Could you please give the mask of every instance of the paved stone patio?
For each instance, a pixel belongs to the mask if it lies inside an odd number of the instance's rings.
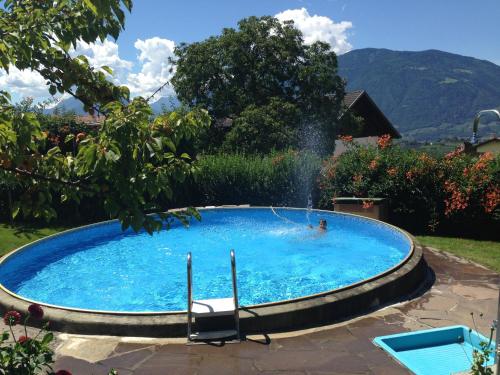
[[[268,374],[404,374],[408,372],[384,352],[373,345],[371,339],[377,336],[407,331],[458,324],[472,325],[470,312],[474,313],[478,329],[484,334],[488,334],[491,321],[496,318],[500,280],[500,275],[468,261],[430,249],[425,249],[425,258],[433,271],[432,286],[409,301],[404,301],[357,318],[326,327],[290,333],[248,337],[242,344],[210,345],[185,345],[185,339],[151,339],[81,336],[62,334],[57,335],[56,345],[57,359],[54,369],[69,369],[74,375],[107,374],[110,368],[116,368],[119,374]]]

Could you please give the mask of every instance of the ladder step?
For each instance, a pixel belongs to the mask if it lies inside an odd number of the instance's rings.
[[[221,298],[217,299],[195,300],[192,303],[192,312],[193,316],[197,317],[222,316],[227,315],[231,315],[235,313],[235,306],[233,298]]]
[[[189,339],[192,340],[198,340],[205,341],[209,340],[220,339],[237,336],[238,333],[237,330],[222,330],[220,331],[209,331],[199,332],[191,334]]]

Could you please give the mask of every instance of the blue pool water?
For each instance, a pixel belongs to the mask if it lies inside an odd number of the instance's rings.
[[[372,221],[356,217],[328,212],[284,209],[275,209],[277,215],[269,208],[203,210],[201,223],[193,219],[187,228],[179,224],[151,236],[146,233],[122,232],[118,223],[111,222],[85,228],[36,243],[6,259],[0,266],[0,283],[13,292],[32,300],[55,305],[87,309],[136,312],[143,311],[169,311],[186,309],[186,253],[191,250],[193,258],[193,294],[196,299],[230,297],[232,290],[229,251],[235,249],[240,305],[250,305],[289,299],[327,291],[352,284],[381,273],[398,264],[408,255],[411,245],[407,237],[391,227]],[[309,222],[316,226],[322,217],[328,221],[328,230],[323,233],[307,227]]]
[[[487,338],[475,332],[464,326],[453,326],[441,328],[378,337],[373,341],[385,350],[413,372],[418,375],[449,375],[458,372],[466,371],[471,368],[472,354],[474,349],[480,349],[479,342],[489,342]],[[487,365],[492,365],[494,362],[494,357],[491,353]],[[491,346],[492,352],[496,344],[492,341]]]

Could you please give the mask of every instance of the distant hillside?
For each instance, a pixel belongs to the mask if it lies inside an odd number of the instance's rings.
[[[73,112],[77,115],[85,115],[86,113],[83,109],[83,104],[78,100],[74,98],[69,98],[64,100],[59,103],[54,107],[50,109],[46,109],[44,113],[51,114],[58,110],[66,112]],[[154,113],[157,114],[161,112],[165,109],[168,110],[173,108],[179,105],[178,99],[174,96],[170,96],[168,97],[162,97],[157,101],[151,104]]]
[[[56,105],[54,107],[45,109],[43,113],[50,114],[51,114],[58,111],[61,112],[73,112],[78,115],[84,115],[86,114],[84,110],[83,109],[83,104],[78,100],[72,97],[61,101]]]
[[[422,140],[433,140],[454,137],[467,137],[471,135],[472,120],[477,111],[484,109],[500,108],[500,66],[487,61],[436,50],[417,52],[396,51],[369,48],[354,50],[339,57],[339,74],[347,80],[348,90],[365,89],[387,116],[406,138],[412,138]],[[480,137],[492,133],[499,133],[499,126],[492,123],[479,128]]]

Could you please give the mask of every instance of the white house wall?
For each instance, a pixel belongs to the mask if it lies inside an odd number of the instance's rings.
[[[362,145],[373,145],[373,146],[377,145],[378,137],[376,136],[371,136],[367,137],[354,138],[352,142]],[[341,140],[336,140],[335,143],[335,147],[334,156],[338,156],[342,154],[342,153],[346,151],[346,147],[345,146]]]

